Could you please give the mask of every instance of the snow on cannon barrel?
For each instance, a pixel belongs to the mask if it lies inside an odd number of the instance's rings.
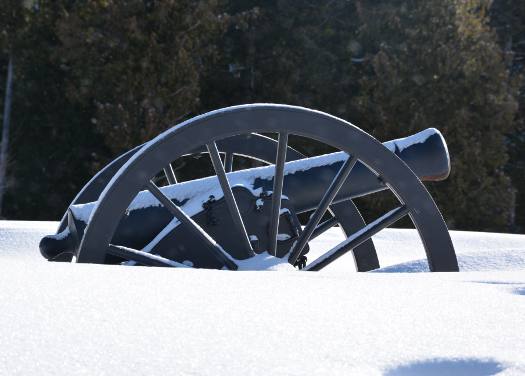
[[[437,129],[428,129],[406,138],[380,143],[370,135],[348,122],[324,113],[300,107],[271,104],[252,104],[231,107],[207,113],[173,127],[152,140],[125,153],[100,171],[81,191],[69,206],[56,234],[44,237],[39,245],[42,255],[52,261],[176,267],[227,269],[261,268],[287,262],[302,270],[319,270],[351,251],[358,271],[369,271],[380,267],[372,236],[406,216],[410,217],[422,240],[431,271],[458,271],[458,265],[451,239],[441,214],[421,181],[445,180],[451,170],[446,142]],[[399,201],[399,206],[366,224],[352,199],[389,189]],[[208,154],[216,175],[179,183],[173,165],[180,157]],[[308,263],[309,241],[338,225],[346,236],[344,241]],[[340,151],[308,158],[288,145],[290,135],[322,142]],[[233,171],[233,158],[250,158],[266,164],[266,166]],[[305,224],[300,222],[298,214],[312,212]]]

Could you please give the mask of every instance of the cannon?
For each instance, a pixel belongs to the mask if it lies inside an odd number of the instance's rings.
[[[131,150],[111,162],[88,182],[66,210],[56,234],[44,237],[40,243],[40,251],[49,261],[72,261],[85,263],[244,270],[251,260],[263,259],[268,263],[287,262],[304,271],[318,271],[351,251],[358,271],[370,271],[380,267],[372,236],[408,215],[422,239],[430,271],[458,271],[458,263],[447,227],[435,203],[421,181],[437,181],[445,179],[451,170],[447,145],[437,129],[428,129],[408,137],[382,143],[351,123],[325,113],[301,107],[273,104],[251,104],[224,108],[195,117],[169,129],[150,141]],[[373,221],[365,222],[353,199],[389,189],[398,200],[399,205]],[[179,182],[173,167],[175,161],[187,155],[209,155],[215,175]],[[334,226],[340,226],[346,240],[308,263],[309,242]],[[338,151],[309,158],[289,145],[289,136],[298,136],[327,144]],[[240,156],[262,162],[263,166],[233,171],[233,159]]]

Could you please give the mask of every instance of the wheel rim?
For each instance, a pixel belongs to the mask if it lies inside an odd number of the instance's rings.
[[[350,123],[327,114],[299,107],[267,104],[257,104],[231,107],[211,112],[189,120],[176,126],[160,135],[148,143],[124,164],[102,193],[97,206],[91,215],[78,251],[77,262],[103,263],[106,255],[106,249],[110,243],[121,216],[136,195],[158,171],[158,166],[165,166],[171,161],[203,144],[244,133],[259,132],[287,133],[314,139],[335,147],[351,155],[381,176],[406,210],[419,233],[425,249],[430,271],[457,271],[457,262],[450,237],[443,219],[429,193],[407,165],[374,138]]]

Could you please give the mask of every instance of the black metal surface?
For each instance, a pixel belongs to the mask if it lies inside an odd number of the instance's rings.
[[[112,240],[115,244],[123,244],[134,248],[138,248],[142,247],[166,226],[172,218],[167,213],[154,206],[148,206],[143,208],[126,210],[126,215],[121,220]],[[316,184],[312,183],[308,188],[310,192],[308,199],[312,202],[320,202],[326,188],[333,179],[331,175],[335,166],[339,165],[335,163],[330,166],[319,166],[301,171],[296,171],[285,177],[299,180],[306,175],[313,174],[318,177]],[[348,232],[350,222],[358,222],[364,225],[358,211],[351,201],[346,201],[334,205],[341,208],[339,221],[344,229]],[[245,258],[245,252],[237,246],[231,247],[231,244],[228,248],[229,253],[237,258]],[[176,191],[180,190],[187,191],[187,185],[191,186],[195,184],[191,182],[187,182],[171,188]],[[184,205],[186,199],[178,198],[176,194],[172,200],[177,205]],[[202,180],[206,181],[205,185],[215,185],[216,178],[212,177]],[[55,253],[48,250],[45,244],[43,244],[43,254]],[[275,169],[271,166],[263,169],[273,173]],[[230,231],[235,225],[233,222],[231,227],[223,227],[225,231]],[[197,195],[189,200],[202,200],[202,197]],[[302,192],[291,192],[293,198],[295,194],[299,195]],[[190,190],[202,190],[202,181],[201,188],[196,187]],[[300,205],[300,210],[304,212],[304,207]],[[224,243],[222,239],[217,239],[220,243]],[[307,165],[309,160],[304,160]],[[297,161],[302,165],[303,161]],[[371,252],[375,254],[375,252],[372,248]],[[263,171],[259,168],[259,172]],[[355,182],[357,186],[359,182]]]
[[[184,267],[184,264],[177,265],[172,261],[159,256],[155,256],[149,253],[144,252],[137,250],[121,246],[116,246],[111,244],[108,246],[107,253],[110,255],[124,259],[130,261],[134,261],[141,265],[147,266],[164,267],[175,267],[179,266]]]
[[[73,200],[69,206],[76,204],[82,204],[97,201],[99,198],[101,193],[119,169],[144,145],[140,145],[121,155],[112,161],[90,179]],[[67,210],[66,210],[59,225],[57,233],[63,231],[67,225],[66,216],[67,218]]]
[[[277,254],[277,239],[280,215],[282,191],[283,190],[284,174],[284,165],[286,158],[286,152],[288,144],[288,134],[285,132],[280,132],[278,139],[278,147],[275,165],[275,172],[273,181],[272,200],[272,204],[270,224],[270,236],[269,234],[270,243],[268,248],[270,254],[275,255]]]
[[[230,257],[206,232],[167,197],[162,192],[155,184],[150,181],[146,185],[148,190],[162,203],[164,207],[172,213],[174,217],[178,219],[196,243],[195,247],[203,248],[215,257],[220,262],[224,264],[229,270],[237,270],[237,266]]]
[[[233,162],[234,154],[230,152],[226,152],[225,155],[224,164],[225,172],[229,173],[229,172],[233,171]]]
[[[227,139],[219,140],[217,144],[219,151],[231,155],[230,160],[233,164],[233,154],[244,156],[262,161],[268,163],[273,163],[277,146],[277,142],[273,139],[269,137],[257,134],[240,134]],[[112,178],[125,163],[139,150],[144,146],[144,144],[136,147],[116,158],[102,169],[91,179],[86,184],[69,205],[81,204],[98,201],[100,195]],[[297,160],[305,157],[301,153],[288,146],[287,161]],[[66,226],[67,210],[62,217],[57,233],[63,231]],[[184,155],[207,152],[203,145],[200,145],[192,151]]]
[[[303,232],[296,243],[295,243],[290,252],[289,261],[292,265],[295,265],[297,261],[303,254],[303,248],[309,240],[316,227],[328,208],[343,185],[357,161],[357,157],[353,156],[349,156],[343,164],[337,174],[331,182],[330,185],[320,200],[318,205],[314,212],[310,217],[306,226]]]
[[[155,235],[168,225],[172,217],[163,209],[154,206],[136,210],[128,210],[126,215],[119,224],[112,241],[118,244],[140,249],[148,244]],[[331,206],[339,208],[337,218],[343,230],[350,234],[352,230],[357,230],[365,225],[357,209],[350,200],[335,204]],[[45,237],[41,243],[41,252],[48,259],[55,259],[56,255],[65,252],[69,252],[79,246],[71,239],[71,235],[64,237],[60,236],[59,242],[52,236]],[[365,271],[379,267],[378,263],[372,263],[368,260],[378,260],[371,239],[357,248],[362,248],[368,245],[366,252],[359,252],[355,249],[357,267],[359,271]],[[245,258],[243,249],[235,242],[229,242],[229,236],[225,237],[220,232],[213,236],[230,254],[239,258]],[[199,254],[201,261],[194,264],[203,267],[222,267],[216,265],[213,260],[204,261],[205,255]],[[185,242],[183,237],[179,234],[170,247],[173,248],[175,243],[182,246]],[[259,245],[268,243],[265,236],[259,233]],[[190,256],[179,250],[176,256],[191,258]],[[229,229],[228,221],[222,220],[222,229]],[[185,204],[180,200],[174,200],[177,205]],[[273,157],[270,149],[266,158]],[[250,217],[250,221],[258,222],[255,217]],[[316,228],[316,237],[319,233],[320,228]],[[162,252],[166,251],[166,246],[162,246]],[[210,228],[206,227],[206,231],[214,231]],[[191,247],[192,243],[183,246]],[[204,228],[204,224],[200,222],[200,226]],[[366,255],[366,263],[363,256],[358,255]],[[275,219],[275,213],[270,217]],[[279,248],[282,249],[282,241]]]
[[[446,146],[440,135],[436,134],[420,143],[407,147],[398,147],[396,140],[385,143],[401,157],[406,159],[410,166],[426,179],[439,179],[447,176],[449,166]],[[143,213],[132,211],[119,224],[113,240],[119,243],[146,244],[155,233],[169,222],[170,216],[158,208],[153,207],[145,209]],[[320,200],[311,192],[321,193],[332,178],[331,173],[335,173],[338,164],[334,164],[329,172],[316,169],[307,174],[318,178],[309,181],[307,176],[301,172],[289,178],[287,186],[295,186],[298,190],[293,194],[300,207],[300,211],[305,211]],[[223,150],[233,150],[242,155],[248,153],[247,146],[254,158],[267,162],[271,162],[277,148],[276,142],[270,138],[255,134],[234,136],[217,142]],[[340,208],[337,215],[345,236],[364,226],[360,213],[350,200],[340,201],[340,196],[332,206]],[[372,240],[369,239],[354,250],[354,254],[356,266],[359,271],[368,271],[379,267],[377,256]],[[356,181],[360,183],[361,190],[346,192],[350,194],[364,195],[366,187],[372,192],[376,190],[387,189],[382,182],[359,163],[354,171]],[[60,248],[64,242],[57,242],[52,239],[44,238],[41,247],[41,252],[47,258],[52,258],[61,252]],[[89,182],[97,184],[88,184],[79,195],[103,189],[104,185],[99,182],[104,179],[95,177]],[[288,147],[287,160],[293,160],[301,157],[300,153]],[[114,161],[97,175],[109,179],[108,168],[119,164]],[[300,200],[305,198],[310,199],[309,203],[301,205]],[[65,229],[66,222],[64,217],[59,230]],[[205,148],[199,147],[192,152],[204,152]],[[229,250],[236,255],[235,249],[230,246]],[[124,162],[129,158],[129,153],[126,153]],[[421,161],[427,162],[423,167]],[[269,188],[263,184],[264,189]],[[308,186],[307,191],[303,186]]]
[[[177,180],[171,164],[168,164],[163,170],[167,180],[170,185],[172,184],[176,184],[177,182]]]
[[[201,247],[196,247],[196,241],[182,225],[171,226],[169,231],[163,231],[147,244],[132,244],[129,237],[124,240],[125,246],[137,249],[145,248],[150,253],[161,255],[166,258],[198,268],[221,269],[224,265],[219,262],[208,252],[204,252]],[[237,185],[231,189],[247,226],[247,231],[250,235],[255,252],[260,253],[268,249],[264,246],[269,243],[269,234],[268,230],[271,213],[271,197],[266,195],[262,198],[255,196],[247,189]],[[217,200],[211,200],[207,202],[205,211],[191,217],[210,237],[219,241],[223,249],[236,252],[239,247],[239,241],[224,229],[229,229],[234,225],[228,211],[224,197]],[[277,251],[277,257],[285,257],[293,242],[300,235],[301,227],[297,217],[288,199],[283,198],[282,203],[283,211],[279,225],[279,233],[286,238],[278,240]],[[260,205],[255,203],[261,199]]]
[[[234,224],[233,234],[244,246],[244,250],[243,254],[233,256],[239,259],[245,259],[253,256],[254,254],[248,235],[236,202],[229,183],[215,141],[206,145],[211,158],[214,169],[218,179],[227,204],[228,210],[233,220]]]
[[[357,208],[351,199],[343,202],[331,205],[330,209],[337,219],[346,238],[365,227],[366,224]],[[353,249],[353,253],[356,269],[360,272],[364,272],[374,270],[380,267],[378,256],[372,239],[370,238]]]
[[[311,237],[310,235],[310,240],[312,240],[321,235],[328,230],[334,226],[338,224],[338,218],[334,217],[332,217],[324,221],[317,226],[312,233]]]
[[[362,229],[352,234],[344,241],[325,254],[306,266],[305,271],[318,271],[361,244],[383,229],[389,226],[405,216],[409,213],[409,209],[404,206],[392,210],[376,220],[367,225]]]
[[[447,229],[431,197],[411,170],[398,158],[372,137],[349,123],[326,114],[298,107],[265,104],[239,106],[212,112],[195,118],[167,131],[137,151],[119,171],[102,193],[85,231],[78,251],[77,262],[105,262],[107,247],[114,235],[123,213],[135,195],[152,176],[173,160],[210,142],[248,132],[286,132],[315,139],[326,143],[355,156],[362,162],[365,192],[371,187],[382,189],[388,186],[410,210],[410,216],[419,232],[426,250],[430,271],[457,271],[457,262]],[[293,203],[300,202],[305,210],[313,204],[305,197],[313,178],[309,179],[304,174],[301,187],[289,185],[290,192],[298,192],[300,198],[293,197]],[[421,166],[406,153],[419,149],[427,142],[433,142],[433,136],[424,141],[407,148],[399,148],[399,155],[406,154],[408,163],[419,173],[426,166]],[[436,161],[422,173],[432,178],[443,176],[443,170],[448,174],[448,159],[438,155],[447,164],[444,169]],[[381,181],[364,166],[368,166],[382,176]],[[327,179],[329,183],[341,165],[334,164],[334,174]],[[324,192],[328,184],[320,184],[316,189]],[[361,164],[356,164],[351,179],[356,170]],[[286,179],[283,187],[286,194]],[[265,184],[274,182],[266,180]],[[302,175],[297,172],[293,176]],[[295,183],[301,182],[299,178]]]

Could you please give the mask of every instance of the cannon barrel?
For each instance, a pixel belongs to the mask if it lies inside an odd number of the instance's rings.
[[[285,168],[283,187],[283,195],[288,196],[295,210],[299,213],[314,209],[318,204],[348,155],[342,151],[329,154],[287,162]],[[383,144],[405,162],[422,181],[437,181],[445,179],[450,171],[450,162],[446,144],[439,130],[431,128],[405,138],[389,141]],[[130,205],[126,214],[120,222],[114,235],[115,242],[119,244],[145,245],[171,221],[172,217],[148,191],[141,191]],[[204,210],[204,204],[213,196],[216,200],[224,197],[216,176],[169,185],[161,188],[164,194],[183,209],[189,216],[193,216]],[[40,244],[41,253],[48,259],[62,251],[76,249],[89,218],[96,205],[95,203],[73,205],[69,208],[68,228],[61,233],[45,237]],[[358,162],[334,199],[335,203],[387,189],[382,179],[362,163]],[[269,193],[273,188],[274,165],[232,172],[227,174],[231,186],[235,188],[241,186],[249,190],[256,196]]]
[[[283,192],[293,198],[293,204],[298,212],[302,212],[315,209],[326,190],[347,157],[345,153],[341,152],[295,162],[287,163]],[[437,129],[431,128],[408,137],[385,142],[383,145],[400,157],[422,181],[438,181],[446,179],[450,172],[450,160],[445,140]],[[346,200],[367,195],[387,188],[381,178],[360,162],[355,165],[333,202],[335,203]],[[265,185],[265,188],[271,189],[271,185]],[[299,162],[297,166],[291,165]],[[295,169],[299,170],[293,173]]]

